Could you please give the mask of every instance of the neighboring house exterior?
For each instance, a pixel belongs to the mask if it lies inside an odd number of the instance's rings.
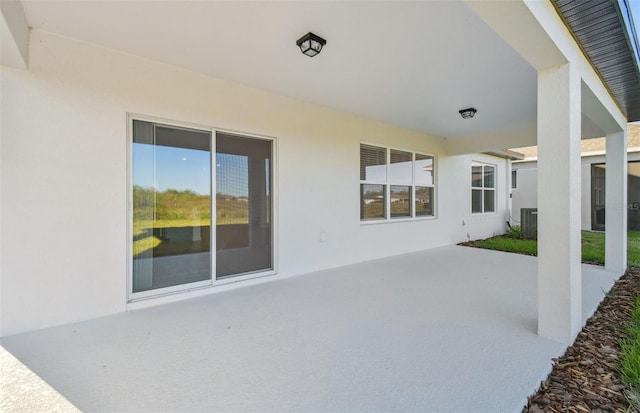
[[[626,159],[626,123],[640,119],[640,102],[632,98],[640,88],[637,45],[627,33],[628,12],[624,3],[606,0],[598,8],[607,18],[588,27],[614,28],[604,43],[626,65],[614,75],[594,57],[601,51],[573,36],[592,14],[587,7],[572,8],[572,1],[450,2],[37,2],[0,1],[2,35],[0,169],[0,337],[339,266],[446,245],[503,232],[510,215],[511,159],[489,154],[537,143],[540,148],[540,212],[539,265],[539,335],[569,343],[581,328],[579,226],[567,213],[580,202],[577,147],[580,138],[608,137],[607,159]],[[626,267],[626,215],[607,210],[607,269],[621,275]],[[312,29],[329,39],[321,55],[309,59],[294,45],[297,38]],[[626,204],[622,168],[613,168],[608,176],[607,203]],[[478,108],[474,119],[462,119],[458,112],[469,107]]]
[[[581,228],[585,230],[605,231],[605,158],[606,141],[602,137],[581,141],[581,148]],[[537,146],[518,148],[513,151],[524,154],[524,159],[512,161],[512,209],[511,222],[514,226],[521,223],[521,208],[537,208]],[[627,226],[629,230],[640,230],[640,124],[628,124],[628,148],[627,152],[628,162],[627,206],[628,210]]]

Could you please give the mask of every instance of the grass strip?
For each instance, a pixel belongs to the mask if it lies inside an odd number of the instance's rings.
[[[537,240],[532,240],[516,238],[505,235],[499,235],[488,239],[472,241],[471,244],[476,247],[507,252],[517,253],[535,256],[537,255]],[[604,265],[605,253],[605,232],[582,231],[582,261],[589,264]],[[640,231],[628,231],[628,265],[632,267],[640,267]]]
[[[619,368],[622,381],[638,395],[640,392],[640,297],[636,297],[634,304],[630,322],[626,329],[626,337],[620,340],[621,349],[620,366]]]
[[[517,253],[535,256],[537,255],[537,240],[517,239],[504,236],[496,236],[488,239],[474,241],[474,246],[487,249]]]

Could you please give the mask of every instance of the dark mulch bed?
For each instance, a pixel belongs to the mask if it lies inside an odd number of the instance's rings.
[[[562,357],[554,360],[553,370],[534,395],[530,396],[527,406],[523,408],[523,413],[550,412],[640,412],[640,407],[630,390],[622,383],[617,369],[620,352],[619,340],[625,335],[625,329],[631,318],[632,304],[640,293],[640,268],[630,270],[619,279],[580,333],[573,344]]]

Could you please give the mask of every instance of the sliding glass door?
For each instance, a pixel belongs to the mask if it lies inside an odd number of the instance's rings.
[[[143,121],[133,120],[132,168],[133,240],[132,292],[136,293],[211,280],[211,136],[209,132],[173,127]]]
[[[217,132],[214,139],[211,132],[165,125],[133,119],[132,128],[132,258],[130,292],[134,299],[215,284],[216,280],[265,272],[273,269],[272,170],[272,141],[268,140]],[[215,213],[215,226],[211,225]]]

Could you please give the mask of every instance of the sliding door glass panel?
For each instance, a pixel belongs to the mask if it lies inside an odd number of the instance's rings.
[[[132,281],[134,293],[202,281],[211,279],[211,138],[208,132],[177,128],[135,120],[133,126],[132,169],[133,191],[133,266]]]
[[[256,139],[221,133],[216,133],[216,278],[224,278],[247,273],[273,269],[271,202],[272,174],[272,141]]]

